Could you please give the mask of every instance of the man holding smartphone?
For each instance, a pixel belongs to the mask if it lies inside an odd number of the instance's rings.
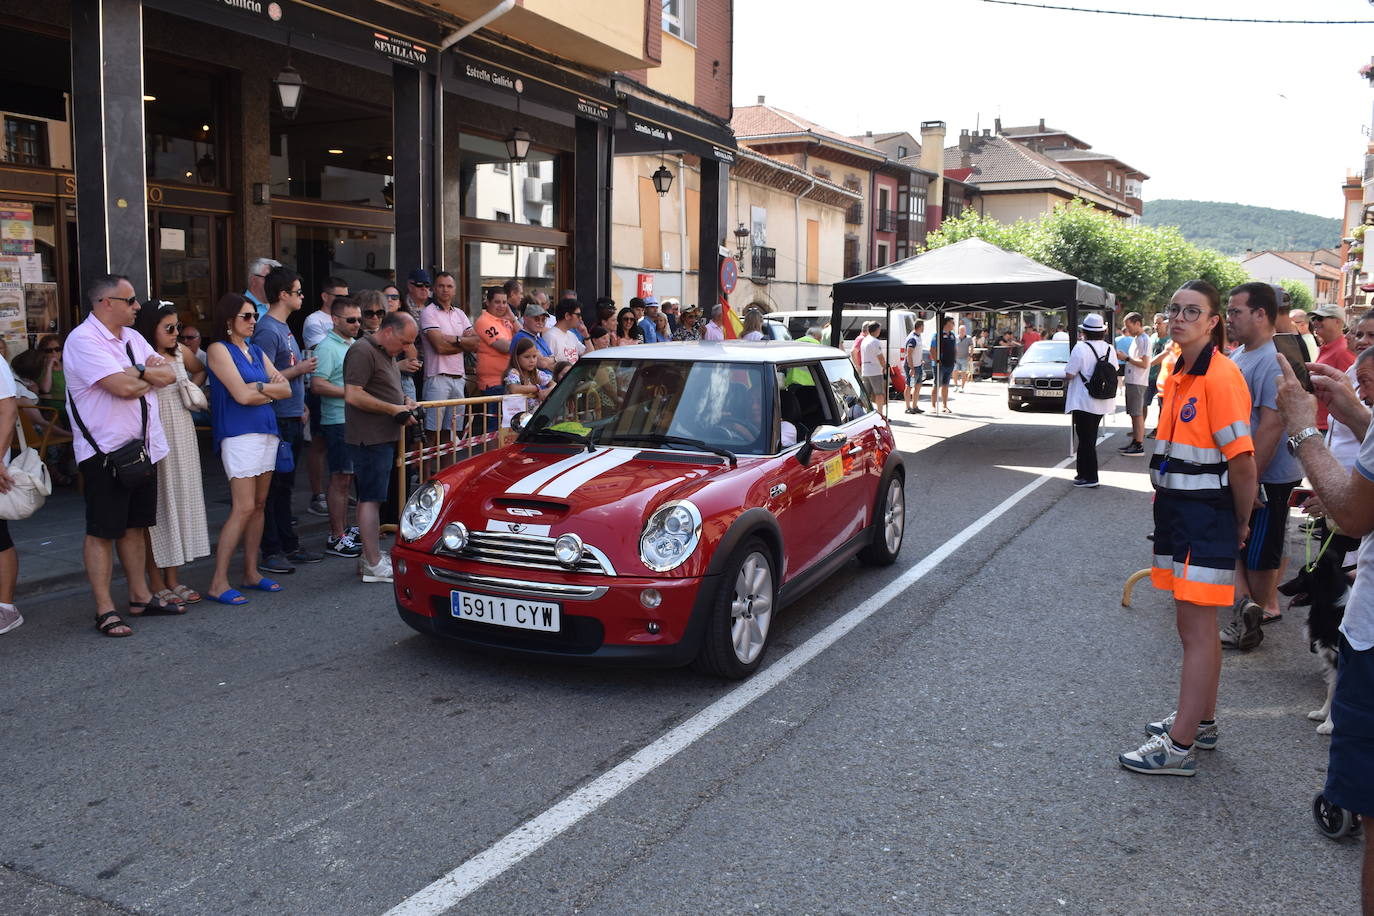
[[[1249,538],[1242,549],[1236,575],[1237,600],[1230,623],[1221,631],[1222,647],[1243,650],[1255,648],[1262,640],[1263,609],[1274,601],[1282,560],[1291,491],[1301,482],[1302,471],[1296,459],[1281,444],[1284,423],[1277,410],[1277,377],[1273,370],[1277,353],[1274,338],[1279,303],[1270,284],[1253,281],[1236,287],[1230,292],[1226,318],[1228,335],[1242,345],[1230,356],[1245,378],[1252,400],[1251,432],[1255,447],[1255,460],[1260,486],[1256,504],[1251,514]]]

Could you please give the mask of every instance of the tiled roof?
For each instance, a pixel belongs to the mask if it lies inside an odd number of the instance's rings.
[[[1099,195],[1105,193],[1093,184],[1045,156],[1034,152],[1003,136],[971,137],[970,164],[975,170],[967,180],[978,185],[1000,182],[1013,182],[1042,180],[1047,181],[1057,180]],[[961,169],[963,152],[957,144],[944,149],[944,169]]]
[[[855,143],[851,138],[790,112],[767,105],[735,107],[731,123],[737,138],[744,139],[752,137],[784,135],[802,133],[811,133],[851,145]]]
[[[1050,126],[1032,125],[1017,127],[1003,127],[1000,133],[1004,136],[1022,139],[1034,137],[1065,136],[1069,137],[1078,143],[1082,143],[1086,147],[1091,146],[1067,131]]]
[[[1056,161],[1062,162],[1081,161],[1106,161],[1118,163],[1125,169],[1145,177],[1143,172],[1126,163],[1118,157],[1105,153],[1081,149],[1057,147],[1043,150],[1043,155]]]

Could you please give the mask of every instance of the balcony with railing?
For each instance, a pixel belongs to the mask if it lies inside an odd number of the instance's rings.
[[[776,250],[770,247],[754,246],[751,252],[751,278],[755,280],[766,280],[776,278]]]
[[[856,276],[864,272],[862,264],[860,260],[855,258],[845,260],[844,271],[844,277],[847,278]]]
[[[875,214],[876,230],[882,232],[896,232],[898,224],[898,213],[894,210],[876,209]]]
[[[861,200],[851,204],[846,210],[845,223],[853,225],[862,225],[864,222],[864,204]]]

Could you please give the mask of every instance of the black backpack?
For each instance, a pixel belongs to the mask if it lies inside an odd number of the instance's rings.
[[[1117,396],[1118,376],[1114,368],[1109,361],[1111,350],[1110,342],[1096,361],[1091,378],[1083,378],[1089,396],[1094,399],[1111,399]],[[1089,347],[1096,356],[1096,349],[1089,343]]]

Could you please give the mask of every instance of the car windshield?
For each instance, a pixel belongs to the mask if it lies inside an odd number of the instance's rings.
[[[1034,342],[1027,350],[1018,363],[1024,365],[1036,363],[1054,363],[1067,364],[1070,352],[1068,341],[1042,341]]]
[[[764,454],[773,451],[773,398],[764,365],[682,360],[644,360],[629,358],[585,358],[578,361],[539,408],[522,434],[522,439],[547,436],[586,441],[595,445],[612,444],[723,451],[735,454]]]

